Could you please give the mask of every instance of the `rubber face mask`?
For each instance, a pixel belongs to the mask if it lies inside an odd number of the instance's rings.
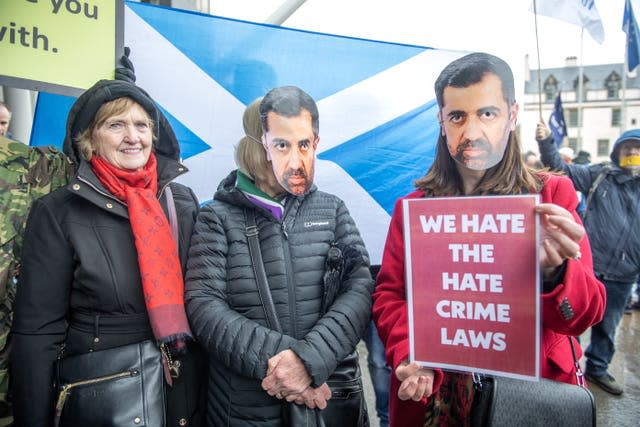
[[[308,193],[312,187],[314,176],[315,154],[319,139],[313,132],[310,113],[303,109],[300,115],[291,117],[280,116],[272,112],[268,113],[269,130],[263,135],[263,139],[267,157],[271,162],[275,177],[281,187],[294,196],[300,196]]]

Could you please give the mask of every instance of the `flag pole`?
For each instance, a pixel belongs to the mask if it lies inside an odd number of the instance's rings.
[[[577,103],[578,115],[577,138],[576,151],[582,150],[582,131],[583,113],[582,109],[583,95],[583,52],[584,26],[581,30],[580,49],[579,79],[578,82],[578,92]]]
[[[265,23],[280,26],[301,6],[307,1],[305,0],[287,0],[265,20]]]
[[[538,107],[539,111],[540,121],[543,121],[542,112],[542,92],[541,75],[540,54],[538,33],[537,18],[537,13],[536,0],[533,0],[534,18],[535,35],[536,43],[537,62],[538,68],[537,72],[538,90]]]
[[[623,66],[622,73],[622,90],[621,111],[621,115],[620,134],[626,130],[627,116],[626,88],[627,84],[628,55],[628,42],[625,42],[625,49]]]

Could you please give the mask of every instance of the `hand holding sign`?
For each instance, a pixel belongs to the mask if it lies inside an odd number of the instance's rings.
[[[536,210],[540,215],[542,227],[540,253],[540,264],[545,274],[550,274],[556,268],[563,264],[566,259],[571,258],[579,258],[579,243],[585,235],[585,231],[582,225],[576,222],[570,212],[563,208],[554,204],[547,203],[536,206]]]

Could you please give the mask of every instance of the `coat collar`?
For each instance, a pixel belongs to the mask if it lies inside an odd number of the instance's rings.
[[[78,195],[83,198],[101,208],[123,217],[128,218],[128,210],[126,204],[114,196],[104,187],[95,174],[89,162],[82,160],[78,168],[76,175],[69,183],[66,188],[73,193]],[[156,154],[158,175],[158,192],[157,196],[159,200],[167,185],[173,180],[189,170],[183,164],[165,156]]]

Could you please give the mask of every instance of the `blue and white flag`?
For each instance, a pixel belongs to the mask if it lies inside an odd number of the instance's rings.
[[[179,180],[193,189],[201,202],[211,199],[219,183],[235,166],[233,148],[243,134],[242,115],[246,105],[275,86],[296,85],[306,91],[317,101],[320,113],[320,140],[315,181],[319,189],[335,194],[344,200],[362,233],[373,263],[379,264],[395,199],[414,190],[413,181],[422,176],[432,163],[439,129],[433,84],[440,70],[465,53],[321,34],[229,19],[127,1],[125,11],[125,45],[131,47],[131,58],[136,70],[137,84],[148,91],[167,115],[180,141],[184,162],[191,171]],[[62,141],[67,112],[73,100],[48,95],[39,100],[32,143],[38,145]],[[40,121],[56,108],[60,133],[53,135],[52,127]]]
[[[633,71],[640,62],[640,33],[636,16],[635,11],[639,10],[640,6],[640,2],[637,0],[626,0],[625,5],[622,28],[626,35],[627,66],[629,72]]]
[[[602,44],[604,40],[605,36],[603,24],[600,16],[595,4],[595,0],[532,0],[535,4],[537,14],[554,18],[585,28],[596,42]],[[530,11],[534,11],[532,3]]]
[[[560,146],[567,135],[567,131],[562,104],[561,98],[561,94],[559,91],[554,102],[554,107],[550,116],[549,121],[549,127],[552,133],[555,142],[557,146]]]

